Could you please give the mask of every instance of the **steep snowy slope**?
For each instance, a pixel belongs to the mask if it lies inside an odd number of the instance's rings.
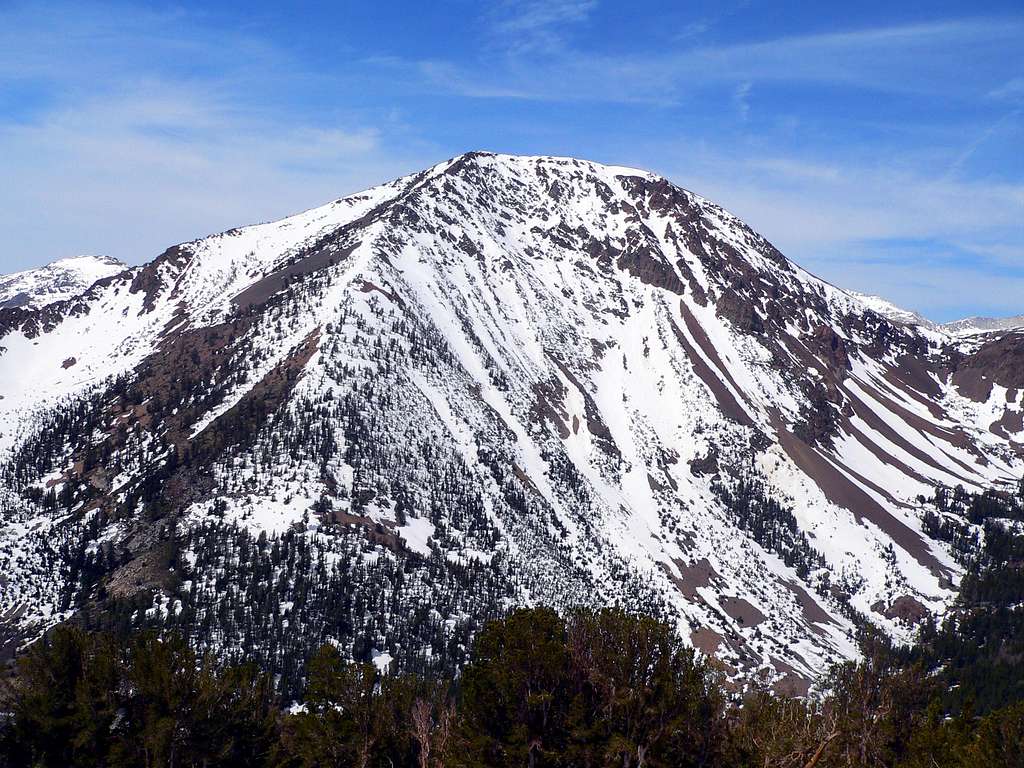
[[[928,537],[917,498],[941,484],[979,488],[1014,482],[1024,474],[1024,336],[1010,333],[966,345],[937,330],[892,322],[857,297],[810,276],[722,208],[646,172],[573,160],[474,153],[294,217],[176,246],[152,261],[54,306],[0,310],[0,446],[3,450],[0,621],[12,646],[64,616],[176,626],[204,647],[256,656],[289,678],[310,648],[331,637],[359,658],[394,658],[401,664],[456,664],[477,621],[514,603],[625,603],[664,613],[695,644],[746,676],[761,675],[797,691],[829,660],[854,654],[853,625],[865,617],[899,636],[928,611],[943,611],[959,572],[944,543]]]
[[[128,267],[115,259],[103,256],[84,255],[59,260],[38,268],[0,276],[0,308],[17,307],[38,308],[46,304],[71,298],[83,292],[97,281],[124,271]]]

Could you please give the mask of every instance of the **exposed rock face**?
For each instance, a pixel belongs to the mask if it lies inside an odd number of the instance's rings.
[[[628,249],[619,256],[616,263],[617,267],[628,272],[646,284],[661,288],[680,295],[684,293],[685,287],[675,268],[657,257],[652,249],[642,244]]]
[[[716,304],[716,309],[720,317],[730,322],[735,329],[744,332],[758,334],[764,332],[764,324],[753,303],[735,292],[728,289],[722,293]]]
[[[988,399],[993,383],[1008,389],[1024,389],[1024,332],[1011,331],[1001,334],[994,334],[992,338],[983,337],[980,345],[977,350],[959,360],[952,381],[962,393],[975,400],[984,401]]]
[[[813,329],[810,339],[810,347],[820,361],[824,363],[829,371],[836,379],[841,381],[851,367],[845,340],[831,327],[824,324]]]
[[[926,607],[914,597],[907,595],[900,595],[888,607],[881,601],[872,608],[889,619],[897,619],[909,625],[917,625],[926,619],[929,613]]]
[[[0,640],[28,637],[81,609],[102,618],[122,599],[152,607],[132,613],[137,622],[168,623],[217,653],[247,649],[287,676],[291,659],[331,638],[359,659],[387,651],[402,663],[457,663],[477,622],[517,602],[624,604],[663,611],[697,647],[719,656],[737,675],[766,677],[796,691],[826,662],[855,654],[851,618],[857,611],[899,636],[924,612],[943,611],[959,572],[944,544],[926,537],[914,501],[940,484],[979,488],[1022,477],[1021,335],[959,338],[938,329],[890,320],[856,297],[811,276],[721,207],[643,171],[557,158],[523,158],[474,153],[293,217],[175,246],[145,266],[106,277],[57,303],[0,309],[0,546]]]

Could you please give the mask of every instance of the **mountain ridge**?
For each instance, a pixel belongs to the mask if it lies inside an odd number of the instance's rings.
[[[98,280],[115,275],[128,269],[127,265],[111,257],[91,255],[81,255],[57,260],[40,267],[0,276],[0,308],[30,307],[37,308],[46,304],[73,298],[86,290]]]

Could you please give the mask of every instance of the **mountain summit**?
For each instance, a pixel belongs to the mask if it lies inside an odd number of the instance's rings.
[[[98,280],[114,275],[128,268],[125,264],[106,256],[83,255],[58,260],[38,268],[0,276],[0,308],[29,306],[35,308],[51,303],[71,298],[83,292]]]
[[[478,622],[517,604],[625,604],[667,616],[695,646],[735,671],[799,691],[829,661],[855,654],[854,627],[866,620],[901,638],[924,616],[944,611],[961,573],[938,526],[918,502],[943,485],[982,489],[1018,482],[1024,473],[1024,335],[1010,331],[960,339],[938,328],[889,320],[867,301],[810,275],[721,207],[648,172],[572,159],[469,153],[410,176],[274,223],[255,225],[172,247],[149,263],[103,279],[61,302],[0,309],[0,575],[0,626],[10,649],[71,616],[95,626],[133,624],[176,628],[201,648],[258,658],[290,684],[310,649],[330,638],[353,657],[410,667],[459,664]]]

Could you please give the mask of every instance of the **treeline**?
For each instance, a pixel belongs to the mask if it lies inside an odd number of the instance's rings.
[[[1018,702],[978,717],[966,710],[949,718],[942,705],[943,684],[920,663],[900,667],[883,643],[868,644],[863,662],[838,665],[824,682],[825,695],[807,700],[786,699],[762,689],[740,696],[665,623],[613,609],[576,612],[564,618],[549,609],[529,609],[488,624],[476,639],[472,660],[456,680],[380,674],[373,665],[346,662],[332,645],[322,647],[309,662],[302,707],[288,706],[278,698],[271,680],[252,666],[218,667],[178,640],[145,633],[124,644],[110,636],[62,626],[20,658],[17,678],[6,692],[0,739],[0,762],[6,766],[163,766],[398,767],[541,766],[708,767],[949,766],[961,768],[1021,765],[1024,752],[1024,703]]]
[[[463,563],[414,554],[373,557],[377,551],[363,528],[333,527],[328,535],[310,536],[304,531],[288,530],[276,536],[256,535],[238,526],[205,522],[171,534],[159,554],[173,581],[167,588],[166,610],[153,610],[154,598],[147,591],[128,599],[105,598],[80,605],[74,621],[88,630],[108,631],[120,636],[143,630],[182,636],[200,655],[209,651],[223,663],[250,662],[274,675],[275,687],[284,698],[298,698],[303,692],[306,661],[328,639],[337,644],[344,657],[365,663],[383,652],[393,657],[396,668],[421,673],[451,673],[466,664],[475,632],[484,620],[504,615],[511,598],[509,561],[497,552],[487,564],[468,559]],[[86,556],[83,573],[98,571],[88,566],[104,553],[102,546]],[[103,594],[100,581],[94,594]]]
[[[929,621],[921,628],[915,646],[899,651],[901,664],[920,663],[930,670],[943,687],[943,710],[955,712],[965,709],[984,712],[1024,698],[1024,480],[1012,491],[989,490],[982,493],[970,493],[961,488],[938,488],[924,515],[926,530],[950,542],[965,570],[956,600],[940,623]]]

